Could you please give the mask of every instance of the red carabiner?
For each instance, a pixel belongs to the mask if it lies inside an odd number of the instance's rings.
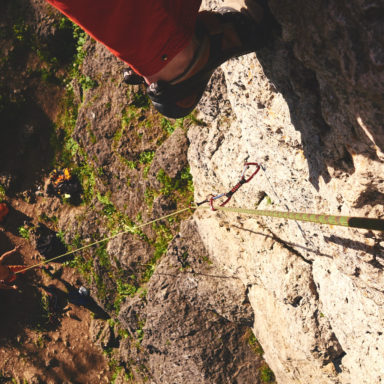
[[[247,183],[252,180],[254,176],[258,173],[260,169],[260,165],[257,163],[249,162],[244,164],[244,168],[242,174],[242,179],[244,179],[244,183]],[[245,179],[245,173],[250,166],[256,166],[256,170],[250,175],[248,179]]]
[[[219,194],[221,195],[213,196],[211,197],[209,201],[212,211],[216,211],[216,210],[213,205],[214,200],[215,200],[223,196],[225,196],[225,194]],[[225,202],[220,205],[221,206],[225,205],[231,198],[230,196]]]
[[[259,172],[260,168],[259,164],[257,163],[253,163],[249,162],[251,163],[245,163],[244,166],[240,181],[227,193],[220,194],[215,196],[212,196],[209,201],[210,203],[211,208],[214,212],[216,210],[213,205],[214,200],[218,199],[224,196],[228,198],[224,201],[224,202],[220,204],[220,207],[224,207],[231,199],[234,194],[243,184],[247,183],[252,180],[255,175]],[[246,171],[247,171],[250,166],[256,166],[256,170],[247,178],[245,176]]]

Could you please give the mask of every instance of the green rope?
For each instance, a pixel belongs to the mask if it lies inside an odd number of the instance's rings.
[[[231,207],[217,207],[216,210],[221,211],[247,214],[261,216],[283,218],[291,220],[311,222],[315,223],[365,229],[384,231],[384,220],[382,219],[358,217],[318,214],[289,212],[262,210],[251,209]],[[122,234],[131,233],[135,230],[167,218],[171,217],[188,210],[193,209],[212,209],[208,206],[202,206],[192,205],[191,207],[185,208],[170,214],[148,222],[118,233],[114,235],[100,240],[44,261],[34,265],[29,266],[22,270],[15,272],[16,274],[21,273],[33,268],[44,265],[55,260],[59,259],[79,251],[81,251],[112,239]]]
[[[342,216],[319,214],[305,213],[287,212],[277,211],[261,210],[241,208],[231,207],[217,207],[216,210],[228,212],[241,213],[260,216],[283,218],[290,220],[311,222],[315,223],[340,226],[375,230],[384,231],[384,220],[382,219],[360,217]],[[200,208],[211,209],[207,206],[194,207],[196,208]]]

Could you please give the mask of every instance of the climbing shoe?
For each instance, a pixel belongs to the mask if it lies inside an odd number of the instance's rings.
[[[150,84],[147,90],[148,95],[156,109],[162,114],[171,118],[181,118],[191,113],[201,99],[207,84],[215,69],[231,58],[240,56],[254,51],[264,46],[267,39],[267,29],[263,19],[263,9],[254,1],[248,0],[260,8],[255,10],[253,19],[245,7],[246,1],[235,1],[233,6],[226,5],[216,12],[206,11],[200,13],[197,20],[195,38],[197,42],[198,48],[190,65],[182,74],[170,82],[160,81]]]

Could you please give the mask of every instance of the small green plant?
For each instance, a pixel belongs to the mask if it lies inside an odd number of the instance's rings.
[[[85,92],[90,89],[96,88],[98,85],[97,81],[91,79],[90,77],[81,75],[78,80],[83,90],[83,92]]]
[[[145,151],[141,153],[139,157],[139,163],[142,164],[151,164],[152,161],[155,155],[155,151]]]
[[[260,379],[262,382],[263,383],[272,383],[275,381],[275,377],[273,371],[267,366],[262,366],[260,370]]]
[[[43,337],[40,334],[37,339],[34,341],[34,345],[35,344],[37,348],[42,349],[46,346],[45,345]]]
[[[118,156],[121,162],[126,165],[129,169],[133,169],[132,170],[137,168],[137,163],[134,161],[125,159],[124,157],[118,154]]]
[[[82,63],[86,55],[84,48],[85,42],[86,44],[87,37],[86,33],[79,27],[77,25],[73,24],[73,36],[76,42],[76,49],[77,53],[76,53],[73,65],[71,77],[75,77],[79,74],[79,70]]]
[[[47,294],[46,293],[42,293],[40,299],[40,311],[39,318],[35,327],[36,330],[41,332],[46,330],[49,325],[51,321],[52,315],[50,309],[49,302],[49,298]],[[44,341],[41,335],[40,334],[35,342],[35,343],[37,347],[42,348],[44,347]]]
[[[45,213],[43,213],[38,216],[38,220],[47,223],[51,223],[56,225],[58,223],[58,219],[57,216],[49,216]]]
[[[90,258],[86,259],[84,256],[77,252],[77,254],[76,252],[71,260],[65,262],[64,265],[68,266],[69,267],[74,268],[84,277],[85,277],[88,282],[90,282],[90,275],[92,271],[93,267],[93,260]]]
[[[131,383],[134,378],[133,374],[130,370],[128,373],[127,371],[124,375],[124,378],[125,380],[130,382]]]
[[[107,245],[105,242],[104,244],[97,248],[96,253],[100,266],[108,268],[111,266],[110,261],[108,253],[106,249]]]
[[[122,120],[121,124],[122,128],[119,139],[121,138],[123,131],[126,127],[130,126],[130,125],[135,118],[137,118],[137,110],[136,108],[132,106],[127,106],[129,107],[125,108],[122,114]]]
[[[31,228],[26,226],[22,226],[18,228],[19,235],[23,238],[28,240],[30,239],[31,229]]]
[[[97,196],[98,201],[102,203],[103,205],[103,214],[108,217],[111,217],[116,211],[116,209],[112,202],[111,203],[109,195],[106,195],[102,196],[98,191]]]
[[[188,192],[192,193],[192,196],[194,192],[193,181],[193,180],[192,176],[190,172],[190,168],[188,167],[186,167],[181,173],[180,179],[184,182],[184,189]]]
[[[28,26],[21,22],[22,23],[14,24],[13,27],[13,34],[15,38],[19,41],[24,41],[28,35]]]
[[[147,289],[142,287],[140,287],[137,292],[137,294],[138,294],[140,298],[145,298],[147,295]]]
[[[160,169],[157,175],[157,179],[162,185],[160,192],[164,195],[168,196],[174,191],[178,191],[179,193],[184,194],[189,192],[193,192],[193,183],[192,176],[190,173],[189,166],[181,172],[180,177],[173,179],[167,175],[163,169]]]
[[[144,193],[144,200],[146,204],[149,208],[152,208],[156,193],[156,192],[154,189],[150,188],[146,188],[145,192]]]
[[[167,133],[169,134],[169,135],[173,133],[175,129],[175,127],[176,126],[172,125],[171,121],[165,118],[162,118],[160,122],[161,124],[162,129]]]
[[[137,291],[137,287],[136,287],[133,285],[126,283],[121,282],[123,281],[117,281],[117,291],[119,295],[123,297],[128,296],[129,296],[133,297]]]
[[[251,348],[257,355],[262,356],[263,356],[264,352],[263,349],[253,333],[251,331],[251,333],[248,339],[248,343]]]
[[[123,281],[117,280],[116,289],[117,287],[117,294],[114,302],[114,306],[116,313],[119,313],[121,305],[125,300],[125,298],[129,296],[133,297],[137,291],[137,287],[131,284],[122,282]]]
[[[162,118],[160,122],[162,129],[169,135],[171,135],[177,128],[181,128],[184,126],[184,122],[189,116],[186,117],[174,120],[174,123],[173,123],[169,120],[166,118]]]
[[[188,260],[189,255],[188,252],[182,252],[184,253],[180,256],[180,260],[179,260],[182,266],[181,266],[179,270],[182,272],[190,267]]]
[[[154,256],[157,261],[162,255],[166,253],[168,246],[169,242],[171,241],[173,237],[172,233],[170,229],[164,225],[160,224],[161,225],[153,225],[153,227],[156,232],[156,238],[154,246],[155,248]]]
[[[111,357],[108,363],[110,370],[112,373],[112,375],[110,383],[113,384],[114,384],[116,380],[123,368],[124,367],[120,366],[116,359]]]
[[[4,187],[0,184],[0,202],[4,201],[4,200],[6,196],[6,191]]]
[[[131,169],[136,169],[137,166],[136,162],[132,161],[126,161],[126,165]]]
[[[118,330],[118,334],[122,339],[126,339],[130,337],[130,336],[129,332],[125,329],[119,328]]]
[[[166,252],[169,244],[173,237],[172,233],[170,229],[164,225],[160,224],[160,225],[153,224],[153,228],[156,233],[156,239],[153,244],[154,248],[154,255],[147,265],[147,266],[141,277],[142,283],[148,282],[151,277],[155,271],[157,262]]]
[[[138,323],[138,329],[136,330],[136,334],[138,342],[141,344],[142,341],[144,336],[144,332],[143,328],[145,325],[145,321],[143,320],[139,320]]]
[[[201,255],[199,256],[201,260],[209,265],[210,265],[214,264],[212,262],[207,255],[203,255],[202,257]]]
[[[162,170],[161,168],[156,177],[158,181],[162,184],[162,188],[160,190],[161,193],[166,196],[169,196],[175,188],[175,186],[172,179],[169,177],[163,169]]]
[[[148,96],[140,91],[138,92],[133,94],[132,97],[132,105],[133,105],[138,108],[149,109],[150,103]]]

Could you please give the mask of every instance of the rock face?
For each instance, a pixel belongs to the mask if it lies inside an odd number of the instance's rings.
[[[283,34],[258,53],[232,60],[222,66],[226,83],[215,80],[219,91],[226,85],[228,99],[232,107],[232,115],[210,108],[208,96],[201,102],[201,118],[211,122],[210,128],[196,127],[189,130],[189,160],[194,180],[196,201],[202,200],[210,193],[226,192],[239,181],[244,161],[257,161],[264,167],[254,181],[242,187],[229,204],[251,208],[361,216],[384,217],[384,176],[383,93],[383,6],[382,2],[299,1],[287,2],[272,0],[268,4],[281,26]],[[265,350],[265,358],[273,370],[279,383],[379,383],[384,380],[383,291],[384,242],[381,232],[322,226],[315,224],[199,210],[195,215],[198,230],[212,260],[248,287],[248,297],[254,311],[254,332]],[[203,6],[210,8],[219,6],[221,1],[206,1]]]
[[[263,359],[249,347],[250,326],[253,322],[253,313],[246,295],[246,288],[238,278],[229,275],[219,268],[214,267],[209,261],[206,251],[193,221],[187,221],[182,224],[180,234],[175,238],[148,285],[145,311],[136,298],[126,302],[119,315],[120,323],[133,334],[141,331],[143,335],[141,347],[147,354],[147,365],[154,383],[259,383],[255,373]],[[133,355],[127,355],[128,361]]]
[[[144,221],[175,211],[177,202],[163,195],[145,193],[164,188],[158,173],[163,170],[171,180],[180,176],[187,164],[186,151],[194,180],[196,202],[202,200],[210,193],[226,192],[237,183],[246,160],[259,162],[263,168],[252,182],[241,187],[229,205],[289,211],[380,217],[384,215],[384,137],[383,4],[374,0],[337,1],[268,0],[271,10],[283,31],[259,52],[229,62],[216,72],[199,107],[201,116],[208,124],[190,128],[187,139],[184,129],[177,130],[169,138],[161,123],[151,124],[157,118],[146,103],[143,87],[128,88],[120,82],[123,65],[100,45],[88,40],[81,72],[83,84],[91,80],[91,89],[72,83],[80,107],[71,138],[87,151],[85,160],[98,176],[94,183],[101,195],[91,201],[98,213],[79,206],[60,216],[59,226],[76,234],[90,243],[94,232],[105,238],[114,212],[122,212],[129,218]],[[113,325],[94,322],[92,339],[106,349],[119,346],[119,357],[126,367],[146,367],[134,379],[138,382],[169,383],[258,383],[255,373],[262,364],[262,358],[249,346],[250,326],[265,350],[265,357],[280,383],[332,384],[379,383],[384,382],[384,294],[384,237],[379,232],[323,226],[307,223],[198,210],[192,220],[184,223],[146,286],[122,304],[118,315],[110,309],[115,300],[115,291],[100,299],[100,304],[109,309],[128,333],[123,340]],[[131,271],[143,273],[154,256],[155,230],[148,227],[143,233],[152,242],[144,243],[131,233],[110,241],[106,249],[113,269],[124,271],[128,280]],[[43,136],[38,128],[40,120],[20,127],[20,139],[8,148],[38,148],[38,169],[52,157],[41,158],[41,148],[48,148],[48,141],[42,145],[31,145],[30,138],[49,138],[50,129]],[[45,25],[34,9],[47,8],[44,0],[35,0],[30,13],[49,46],[49,36],[58,33],[50,17]],[[102,276],[106,292],[114,291],[116,284],[103,262],[96,258],[94,274]],[[22,103],[17,94],[28,91],[17,71],[9,98],[10,105]],[[41,121],[57,114],[57,108],[48,103]],[[204,6],[211,9],[219,6],[223,0],[205,0]],[[4,163],[1,172],[2,184],[11,185]],[[8,41],[2,49],[12,52]],[[153,197],[150,210],[146,200]],[[35,381],[33,371],[27,377]]]

